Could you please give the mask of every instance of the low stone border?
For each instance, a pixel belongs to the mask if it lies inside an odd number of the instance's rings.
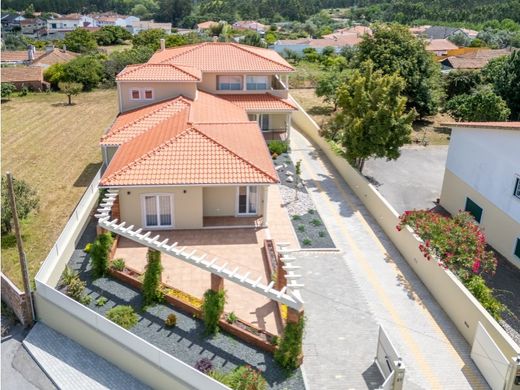
[[[276,349],[276,345],[266,340],[273,340],[277,337],[269,332],[258,328],[251,324],[241,319],[237,319],[237,323],[241,323],[245,327],[253,329],[258,334],[254,334],[244,329],[237,324],[230,323],[225,319],[229,313],[224,313],[222,317],[219,321],[219,327],[223,330],[249,343],[270,353],[274,353]],[[141,290],[142,286],[142,282],[137,277],[131,274],[140,275],[132,269],[126,270],[132,273],[110,269],[109,274],[113,277],[137,289]],[[202,310],[188,303],[170,295],[165,295],[165,300],[174,307],[202,320]],[[265,335],[266,341],[258,335]],[[164,285],[167,289],[170,286]]]

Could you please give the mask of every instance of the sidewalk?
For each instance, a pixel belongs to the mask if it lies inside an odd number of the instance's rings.
[[[305,342],[305,369],[311,389],[375,388],[377,379],[372,365],[375,354],[378,324],[383,325],[400,353],[406,366],[405,389],[484,389],[489,388],[470,358],[470,347],[428,291],[376,223],[360,201],[326,159],[296,130],[290,134],[293,161],[302,160],[302,177],[338,248],[342,250],[341,255],[323,254],[302,254],[299,258],[304,268],[305,298],[308,324]],[[330,372],[331,365],[337,367],[337,372]],[[337,340],[331,340],[329,333],[333,333]],[[344,315],[330,315],[339,312]]]

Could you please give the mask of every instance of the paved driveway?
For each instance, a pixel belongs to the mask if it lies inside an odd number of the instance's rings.
[[[372,363],[375,355],[378,325],[383,325],[402,357],[406,368],[404,389],[484,389],[488,387],[470,357],[470,347],[416,275],[379,227],[360,201],[337,173],[302,135],[293,130],[291,142],[293,158],[302,161],[302,177],[307,185],[319,212],[341,253],[337,256],[327,253],[299,255],[305,285],[303,297],[306,302],[307,327],[304,343],[306,375],[311,389],[350,389],[375,388],[378,376]]]
[[[400,158],[392,161],[386,161],[386,159],[372,159],[367,161],[363,172],[365,176],[369,176],[382,194],[394,207],[398,213],[402,214],[405,210],[420,209],[431,209],[434,205],[434,201],[440,197],[448,149],[448,146],[408,146],[402,149]]]

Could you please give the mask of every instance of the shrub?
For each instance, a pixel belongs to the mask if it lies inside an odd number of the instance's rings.
[[[302,240],[302,241],[305,246],[309,246],[313,243],[312,242],[310,239],[306,238]]]
[[[88,295],[84,295],[80,297],[79,302],[84,305],[89,305],[92,301],[92,297]]]
[[[325,237],[325,232],[323,231],[319,231],[318,235],[320,235],[318,236],[322,238]]]
[[[74,270],[67,265],[64,270],[61,279],[62,279],[62,283],[64,286],[68,286],[72,281],[72,280],[77,279],[79,278],[78,273],[78,272]]]
[[[308,212],[310,214],[314,214],[315,212],[315,210],[313,209],[309,209]]]
[[[292,219],[295,220],[301,220],[301,216],[299,215],[293,215]]]
[[[228,379],[229,387],[236,390],[265,390],[267,387],[267,383],[259,371],[249,366],[240,366],[231,372]]]
[[[115,323],[120,326],[126,329],[129,329],[136,325],[138,321],[138,317],[134,310],[131,306],[123,305],[119,305],[107,311],[106,316],[107,318]]]
[[[194,367],[199,371],[205,374],[210,373],[213,369],[213,364],[211,360],[207,358],[203,358],[199,359],[196,363]]]
[[[29,184],[22,180],[13,178],[13,188],[15,196],[18,216],[21,220],[27,218],[32,211],[38,210],[39,204],[39,198],[36,192]],[[10,233],[12,229],[12,213],[8,194],[7,177],[2,175],[1,184],[1,233],[4,234]]]
[[[465,285],[468,289],[490,314],[497,320],[501,319],[501,315],[507,308],[493,296],[493,290],[487,286],[483,278],[479,276],[474,276],[465,283]]]
[[[304,319],[302,316],[298,322],[299,323],[287,323],[283,334],[279,342],[279,346],[274,355],[275,359],[283,368],[290,369],[296,369],[300,363],[300,358],[302,351],[302,344],[304,325]]]
[[[81,300],[86,284],[85,282],[80,280],[79,277],[74,277],[76,278],[72,278],[66,288],[66,294],[73,299],[79,302]]]
[[[311,223],[313,225],[317,227],[318,226],[322,225],[322,222],[318,219],[316,218],[312,220]]]
[[[76,58],[68,63],[64,64],[62,77],[58,81],[63,81],[81,83],[83,86],[84,90],[89,91],[98,85],[102,78],[103,74],[103,67],[98,57],[91,55],[84,55]]]
[[[207,373],[208,376],[225,385],[229,385],[229,380],[230,374],[228,373],[224,373],[220,371],[214,370],[212,370]]]
[[[29,88],[25,86],[22,86],[22,87],[19,92],[18,95],[21,97],[27,96],[27,95],[29,92]]]
[[[271,340],[271,344],[276,346],[277,344],[278,346],[279,341],[279,337],[277,336],[272,336]]]
[[[122,271],[124,270],[126,265],[124,259],[120,258],[118,258],[112,261],[112,268],[118,271]]]
[[[287,143],[283,141],[276,140],[272,140],[274,141],[269,141],[268,146],[270,153],[280,155],[287,152],[288,150],[288,143]]]
[[[209,289],[204,294],[204,299],[202,307],[203,316],[206,329],[206,334],[214,334],[218,332],[218,322],[223,312],[225,304],[225,291],[216,291]]]
[[[90,253],[92,248],[92,243],[87,243],[84,249],[85,254],[86,253]]]
[[[65,34],[65,37],[63,42],[67,49],[79,53],[83,53],[92,52],[96,49],[97,45],[96,40],[93,34],[89,31],[83,28],[77,28],[71,32]]]
[[[14,84],[6,82],[2,82],[1,85],[1,98],[4,99],[8,100],[13,92],[14,92],[16,88]]]
[[[92,270],[94,277],[102,277],[107,273],[109,261],[109,253],[112,247],[113,239],[110,233],[101,233],[96,239],[92,245],[90,253],[91,258],[92,262]]]
[[[165,320],[165,326],[168,327],[172,327],[176,326],[177,320],[177,318],[175,314],[171,313],[172,314],[169,314]]]
[[[147,262],[142,289],[143,295],[143,301],[144,305],[149,305],[155,302],[161,301],[164,296],[164,294],[160,288],[161,284],[161,272],[162,274],[161,256],[160,252],[152,249],[148,249],[147,256]]]
[[[99,306],[100,307],[105,305],[108,301],[109,300],[105,297],[101,297],[96,300],[96,306]]]
[[[448,113],[458,121],[506,121],[512,112],[503,98],[498,95],[488,86],[484,86],[473,90],[470,93],[458,95],[448,101],[445,108]]]
[[[305,230],[305,226],[303,224],[299,224],[301,225],[298,225],[297,229],[299,230],[297,231],[304,232]]]
[[[234,312],[230,312],[232,313],[229,313],[226,319],[227,322],[231,324],[235,323],[237,321],[237,317]]]
[[[52,87],[52,88],[56,89],[58,86],[59,82],[64,80],[65,79],[65,75],[64,71],[65,65],[61,63],[55,63],[57,64],[53,64],[46,69],[43,74],[44,78],[44,80],[50,83]]]

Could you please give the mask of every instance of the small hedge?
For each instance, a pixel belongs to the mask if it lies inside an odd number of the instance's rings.
[[[282,337],[279,342],[279,346],[274,355],[275,359],[283,368],[291,370],[296,369],[299,365],[302,352],[302,344],[304,325],[304,319],[302,316],[298,322],[299,323],[287,323]]]
[[[92,263],[92,271],[95,278],[106,276],[109,265],[109,258],[110,252],[113,242],[113,236],[109,233],[104,233],[99,235],[93,243],[90,249],[90,255]]]
[[[160,288],[161,286],[161,276],[162,272],[161,257],[161,252],[151,249],[149,249],[147,253],[147,260],[146,271],[145,271],[142,289],[143,293],[143,302],[145,306],[162,300],[163,294]]]
[[[287,152],[288,150],[288,143],[286,142],[281,141],[277,140],[272,140],[274,141],[269,141],[268,146],[271,155],[276,154],[276,155],[280,155]]]
[[[266,381],[259,371],[249,366],[245,365],[236,368],[232,371],[228,373],[223,373],[213,369],[206,374],[234,390],[263,390],[267,389],[267,383]]]
[[[225,291],[221,290],[217,292],[210,289],[204,293],[204,299],[202,307],[203,317],[206,329],[206,334],[213,334],[217,333],[219,329],[218,324],[219,320],[223,313],[225,304]]]
[[[131,306],[123,305],[119,305],[107,311],[106,316],[107,318],[125,329],[129,329],[136,325],[138,321],[138,317],[134,310]]]

